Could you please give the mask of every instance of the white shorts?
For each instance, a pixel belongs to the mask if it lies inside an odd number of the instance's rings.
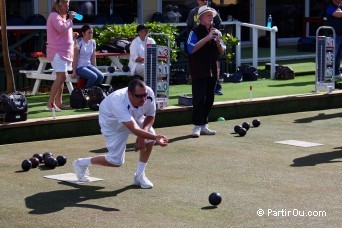
[[[110,163],[119,166],[125,163],[125,156],[126,146],[129,134],[133,134],[129,129],[120,123],[116,123],[122,125],[120,128],[115,131],[109,129],[109,126],[104,126],[107,124],[101,124],[101,120],[100,122],[101,130],[102,133],[105,138],[106,146],[109,152],[105,155],[105,159]],[[151,127],[149,131],[150,133],[155,134],[153,127]],[[153,140],[146,140],[146,143],[149,143],[155,141]],[[137,124],[141,127],[142,126],[142,122]]]
[[[67,71],[72,69],[72,62],[70,61],[62,60],[59,55],[60,54],[55,54],[55,55],[51,64],[54,70],[54,72],[67,72]]]
[[[138,76],[144,77],[145,69],[144,63],[138,63],[135,69],[135,75],[140,75]]]

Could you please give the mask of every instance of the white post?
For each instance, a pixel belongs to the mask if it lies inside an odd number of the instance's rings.
[[[271,35],[271,42],[270,46],[271,51],[270,55],[271,61],[271,79],[275,79],[275,68],[276,52],[276,37],[277,27],[272,27],[272,30],[270,31]]]
[[[253,27],[252,30],[253,35],[252,37],[253,41],[252,39],[253,51],[253,65],[256,69],[258,66],[258,36],[257,38],[258,34],[258,28]]]
[[[241,65],[241,23],[237,22],[236,25],[236,37],[239,41],[239,42],[236,46],[236,68]]]

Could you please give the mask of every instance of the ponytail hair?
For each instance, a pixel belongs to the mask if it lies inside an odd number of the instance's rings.
[[[84,25],[83,25],[81,29],[78,37],[77,38],[77,39],[83,37],[83,32],[84,34],[87,30],[92,29],[92,26],[90,24],[86,24]]]

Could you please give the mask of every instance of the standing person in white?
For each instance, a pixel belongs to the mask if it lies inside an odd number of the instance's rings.
[[[128,66],[129,66],[131,73],[132,77],[134,75],[138,75],[142,77],[144,77],[145,67],[144,63],[145,55],[145,40],[148,33],[148,28],[145,24],[140,24],[139,26],[138,24],[136,31],[138,35],[132,42],[130,46],[130,57]],[[155,41],[151,38],[149,36],[146,43],[149,44],[155,44]]]
[[[155,97],[151,88],[147,86],[141,80],[135,79],[129,82],[128,87],[116,91],[109,95],[101,102],[99,112],[99,122],[103,136],[105,137],[106,145],[108,152],[107,154],[94,157],[80,158],[73,162],[73,167],[79,181],[85,182],[89,182],[89,172],[88,167],[92,165],[99,165],[113,167],[120,167],[125,161],[125,155],[126,145],[129,134],[133,134],[137,136],[136,143],[136,149],[141,151],[133,183],[143,188],[152,188],[153,184],[148,179],[145,174],[145,169],[152,150],[155,143],[163,147],[168,145],[168,141],[164,135],[156,135],[152,126],[154,122],[156,112]]]

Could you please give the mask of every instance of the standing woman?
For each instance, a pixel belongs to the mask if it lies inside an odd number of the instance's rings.
[[[220,55],[224,54],[225,46],[221,39],[221,36],[219,31],[213,27],[213,20],[217,13],[214,9],[213,9],[205,5],[198,9],[198,19],[200,23],[197,27],[193,28],[190,33],[187,42],[187,46],[189,54],[189,63],[190,73],[192,77],[192,92],[193,100],[192,98],[193,109],[192,120],[194,127],[192,134],[193,137],[198,137],[201,135],[215,135],[216,131],[209,129],[208,124],[209,115],[213,105],[215,93],[214,93],[218,75],[217,62]]]
[[[92,39],[93,31],[92,27],[88,23],[81,28],[81,37],[76,40],[76,44],[74,48],[74,56],[72,65],[73,69],[72,78],[76,77],[76,75],[87,80],[85,88],[90,88],[97,85],[101,84],[104,78],[102,72],[96,68],[96,58],[95,54],[96,48],[96,43],[94,39]]]
[[[70,106],[63,104],[62,100],[62,96],[64,87],[64,83],[67,75],[67,71],[71,68],[73,57],[73,48],[74,44],[73,37],[73,32],[72,28],[73,24],[72,20],[73,20],[75,13],[71,12],[69,15],[69,19],[67,19],[69,7],[69,0],[55,0],[50,14],[47,20],[47,57],[50,61],[56,75],[56,79],[53,83],[51,88],[49,101],[48,106],[48,110],[52,110],[53,107],[56,111],[60,111],[63,109],[70,109]]]

